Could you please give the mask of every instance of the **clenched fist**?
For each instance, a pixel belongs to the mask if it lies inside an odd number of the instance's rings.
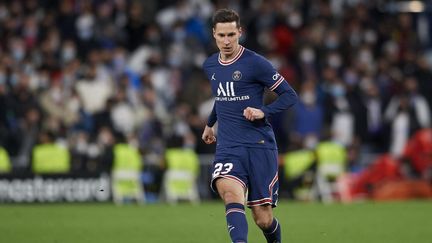
[[[245,110],[244,108],[243,114],[246,119],[250,121],[258,120],[264,118],[265,115],[264,114],[262,110],[256,108],[248,107]]]
[[[212,143],[216,142],[216,138],[214,134],[214,130],[213,127],[206,126],[203,132],[202,136],[202,140],[207,144],[212,144]]]

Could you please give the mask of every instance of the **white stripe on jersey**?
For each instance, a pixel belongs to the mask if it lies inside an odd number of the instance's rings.
[[[231,90],[230,88],[231,92],[231,95],[234,96],[235,96],[234,87],[234,82],[230,82]]]
[[[227,96],[224,89],[221,82],[220,84],[219,82],[219,87],[217,90],[218,96],[220,96],[221,92],[223,96]]]
[[[285,79],[281,76],[278,80],[279,81],[277,81],[269,88],[271,92],[272,91],[275,90],[284,80]]]

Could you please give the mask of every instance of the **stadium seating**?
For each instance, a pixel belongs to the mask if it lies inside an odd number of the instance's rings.
[[[292,195],[295,199],[308,200],[312,199],[312,195],[310,185],[307,181],[308,179],[313,177],[312,172],[310,169],[313,165],[315,161],[315,156],[312,150],[303,149],[301,150],[297,150],[286,153],[283,157],[284,171],[284,175],[287,182],[291,191]]]
[[[47,143],[43,144],[36,145],[33,149],[33,154],[32,169],[35,174],[45,174],[64,173],[68,173],[70,170],[70,154],[67,148],[57,144],[51,143]]]
[[[317,164],[317,168],[315,184],[315,191],[317,195],[323,202],[328,203],[333,202],[338,196],[340,192],[337,182],[338,178],[346,171],[346,167],[347,157],[345,148],[340,144],[330,141],[325,141],[318,144],[316,148]]]
[[[0,173],[7,173],[11,171],[11,166],[9,156],[6,150],[2,147],[0,147]]]
[[[181,200],[188,200],[194,203],[198,203],[200,199],[197,186],[197,178],[199,171],[199,160],[197,155],[192,149],[172,148],[166,150],[165,158],[167,165],[167,169],[164,176],[163,183],[163,191],[165,199],[170,203],[174,204]]]
[[[129,200],[134,200],[138,203],[141,204],[145,202],[145,198],[144,189],[141,183],[140,177],[142,166],[141,157],[138,150],[128,144],[119,143],[114,146],[114,163],[112,173],[112,185],[113,199],[116,204],[119,205],[123,204]]]

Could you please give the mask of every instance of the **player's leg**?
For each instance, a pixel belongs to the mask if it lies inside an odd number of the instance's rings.
[[[220,178],[217,179],[215,184],[218,192],[225,204],[226,212],[226,217],[228,229],[232,242],[237,243],[247,243],[248,226],[246,218],[244,205],[245,197],[245,189],[242,185],[232,179]]]
[[[270,205],[259,205],[261,206],[257,206],[251,207],[252,211],[252,215],[255,222],[258,227],[262,230],[265,237],[268,243],[280,243],[281,241],[281,228],[277,219],[273,217],[272,206]]]
[[[250,162],[249,167],[249,188],[247,205],[252,209],[253,218],[258,227],[262,230],[265,237],[268,243],[277,243],[281,242],[281,227],[277,219],[273,215],[273,207],[276,207],[278,199],[278,174],[277,151],[275,150],[250,148],[249,153]]]
[[[245,198],[245,194],[248,182],[247,173],[241,161],[246,161],[247,157],[247,151],[241,147],[235,147],[229,148],[218,149],[213,164],[213,171],[212,175],[211,188],[218,193],[224,202],[226,211],[226,218],[228,226],[228,230],[233,243],[246,243],[247,241],[248,227],[244,208]]]
[[[235,181],[230,179],[224,178],[218,178],[216,182],[216,187],[219,194],[225,204],[236,203],[238,203],[244,205],[245,199],[245,189],[242,185]]]

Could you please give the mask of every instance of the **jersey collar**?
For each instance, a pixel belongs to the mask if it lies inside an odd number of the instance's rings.
[[[241,56],[244,51],[245,48],[243,46],[239,45],[240,47],[240,49],[236,56],[230,60],[227,61],[223,61],[221,58],[221,54],[219,52],[218,60],[221,65],[226,66],[231,64],[238,60]]]

